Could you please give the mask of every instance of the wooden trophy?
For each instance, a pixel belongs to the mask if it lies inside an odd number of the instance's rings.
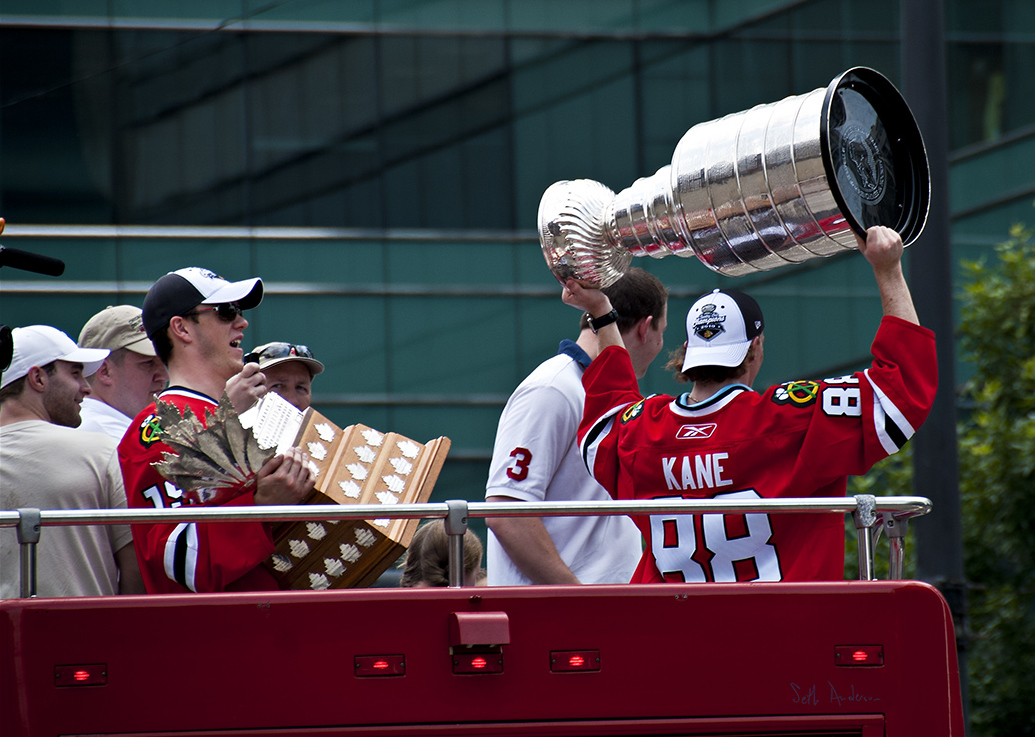
[[[305,504],[372,504],[427,503],[452,442],[443,436],[422,444],[397,433],[387,433],[359,424],[341,428],[311,408],[302,413],[275,394],[269,394],[255,410],[253,431],[261,444],[271,445],[275,438],[279,448],[300,446],[309,454],[317,485]],[[387,519],[280,522],[274,529],[275,553],[264,563],[286,589],[312,590],[369,586],[406,551],[420,519]]]

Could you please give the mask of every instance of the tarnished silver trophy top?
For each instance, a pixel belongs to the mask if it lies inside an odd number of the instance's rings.
[[[616,282],[625,272],[632,260],[632,254],[627,250],[614,247],[607,231],[615,193],[601,183],[591,180],[557,181],[546,190],[540,202],[539,215],[539,235],[544,254],[555,276],[563,284],[570,275],[589,283],[605,286]]]
[[[906,246],[917,239],[927,220],[930,195],[930,178],[922,136],[904,99],[886,77],[871,69],[856,66],[835,78],[827,87],[693,126],[679,141],[670,164],[618,193],[593,180],[560,181],[550,186],[541,198],[538,223],[541,247],[552,273],[561,282],[572,276],[589,285],[608,286],[624,275],[634,255],[695,257],[712,270],[732,277],[757,272],[857,248],[856,235],[877,224],[898,230]]]

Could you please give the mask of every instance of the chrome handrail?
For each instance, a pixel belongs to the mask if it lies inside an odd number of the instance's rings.
[[[890,578],[902,578],[903,541],[908,519],[929,513],[933,504],[926,497],[857,495],[853,497],[829,497],[751,500],[695,499],[660,499],[637,501],[563,502],[471,502],[456,500],[439,503],[405,504],[307,505],[236,507],[184,507],[164,509],[75,509],[43,510],[32,508],[0,511],[0,527],[17,527],[21,558],[21,592],[23,597],[34,597],[36,590],[36,546],[41,537],[41,528],[46,526],[103,525],[192,521],[204,522],[430,518],[444,518],[450,539],[450,586],[462,586],[463,537],[469,518],[667,514],[828,513],[852,514],[858,532],[860,581],[873,579],[874,530],[885,529],[892,540]]]

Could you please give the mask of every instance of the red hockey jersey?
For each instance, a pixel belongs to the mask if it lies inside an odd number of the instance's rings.
[[[604,350],[582,377],[587,394],[579,441],[586,467],[616,500],[676,497],[742,499],[843,496],[846,492],[847,474],[864,474],[874,463],[899,450],[928,416],[938,383],[933,332],[895,317],[884,317],[872,346],[873,364],[863,372],[821,381],[795,381],[772,387],[760,395],[743,385],[728,386],[704,402],[690,404],[689,395],[641,397],[627,351],[614,347]],[[841,515],[781,514],[658,515],[635,518],[647,545],[632,582],[775,581],[842,580],[845,528]]]
[[[171,593],[273,590],[279,589],[275,578],[261,563],[274,552],[270,523],[259,522],[205,523],[182,522],[177,523],[133,525],[135,549],[148,593]],[[182,490],[165,480],[151,464],[161,461],[170,448],[159,439],[157,418],[152,403],[136,417],[119,446],[119,455],[129,507],[150,509],[176,507],[191,503],[184,498]],[[182,414],[188,406],[203,423],[207,421],[206,412],[213,412],[218,404],[205,395],[180,387],[171,387],[159,395],[158,400],[175,405]],[[245,506],[254,505],[254,489],[231,499],[226,505]]]

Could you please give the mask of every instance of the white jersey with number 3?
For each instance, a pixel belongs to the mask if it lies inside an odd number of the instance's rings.
[[[608,493],[588,474],[579,454],[575,435],[582,417],[585,394],[581,380],[583,369],[571,355],[561,353],[542,363],[518,387],[508,401],[499,423],[485,496],[506,496],[525,501],[597,501],[610,499]],[[582,583],[625,583],[630,580],[642,552],[641,537],[636,527],[627,516],[547,517],[542,519],[561,557]],[[488,536],[487,569],[489,585],[518,585],[531,583],[506,554],[491,530]]]

